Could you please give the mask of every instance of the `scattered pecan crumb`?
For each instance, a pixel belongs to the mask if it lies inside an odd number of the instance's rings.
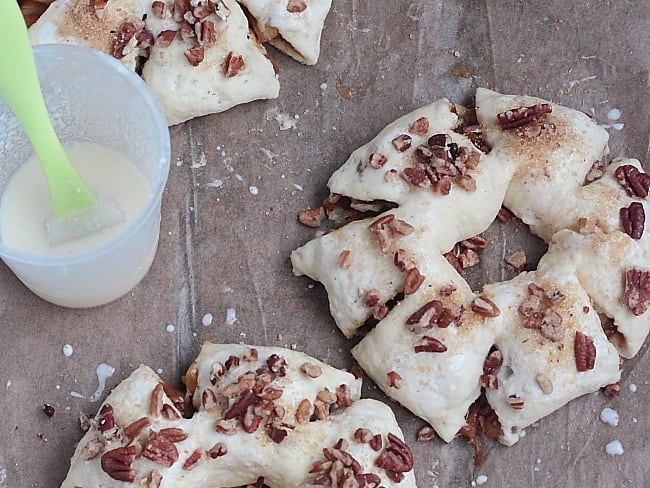
[[[399,152],[403,152],[411,147],[412,139],[409,135],[405,134],[401,134],[393,139],[392,142],[393,147]]]
[[[50,404],[46,403],[42,405],[42,407],[45,414],[50,418],[54,416],[56,411],[54,406]]]
[[[387,161],[387,157],[382,154],[378,153],[372,153],[369,158],[368,164],[371,168],[375,169],[379,169],[385,165]]]
[[[225,76],[229,78],[238,75],[241,70],[245,67],[245,62],[244,57],[240,55],[235,55],[231,51],[227,56],[224,66],[224,72]]]
[[[185,51],[184,54],[187,60],[192,66],[196,67],[204,60],[205,50],[203,46],[199,46],[197,47],[193,47]]]
[[[435,431],[431,426],[427,425],[419,429],[417,433],[417,437],[416,437],[418,441],[425,442],[430,441],[434,439],[436,435]]]
[[[520,271],[524,269],[526,265],[527,261],[527,257],[524,251],[520,250],[512,253],[505,257],[505,261],[515,269],[515,270]]]
[[[605,386],[603,389],[604,394],[610,397],[618,397],[620,393],[620,385],[617,381],[617,383],[613,383]]]
[[[389,371],[387,374],[387,384],[388,386],[396,389],[400,389],[403,385],[403,379],[400,374],[395,371]]]
[[[352,261],[351,251],[349,250],[344,250],[339,254],[338,263],[339,268],[346,269],[351,267]]]
[[[307,7],[307,5],[304,0],[289,0],[289,2],[287,6],[287,11],[291,13],[299,13],[304,11]]]
[[[325,211],[323,207],[317,207],[319,208],[310,209],[303,211],[298,214],[298,219],[300,223],[308,227],[314,228],[318,228],[322,223],[325,217]]]
[[[471,310],[480,315],[487,317],[495,317],[500,314],[500,310],[494,302],[488,298],[484,296],[477,296],[473,301],[471,305]]]
[[[419,135],[426,135],[429,130],[429,120],[425,117],[420,117],[412,123],[409,129],[413,133]]]

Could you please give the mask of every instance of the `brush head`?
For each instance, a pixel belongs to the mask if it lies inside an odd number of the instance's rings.
[[[59,244],[84,237],[91,234],[99,232],[106,228],[114,226],[124,222],[125,217],[123,212],[115,201],[109,198],[98,195],[96,195],[96,204],[89,209],[66,217],[61,219],[57,219],[53,216],[46,220],[47,239],[50,246]]]

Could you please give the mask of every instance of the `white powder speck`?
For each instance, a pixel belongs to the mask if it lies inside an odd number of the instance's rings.
[[[631,383],[628,388],[633,393],[635,393],[637,390],[637,385],[633,383]]]
[[[620,131],[624,128],[624,124],[622,123],[616,123],[611,125],[612,128],[618,131]]]
[[[89,402],[95,402],[99,400],[105,388],[106,384],[106,380],[114,374],[116,368],[106,364],[102,363],[96,367],[96,373],[98,381],[98,386],[96,390],[88,399]]]
[[[523,438],[525,437],[527,433],[526,434],[526,430],[522,429],[519,433],[518,436],[519,438]]]
[[[600,414],[600,420],[605,423],[615,427],[619,425],[619,414],[614,410],[610,408],[604,408]]]
[[[71,391],[70,394],[70,396],[74,398],[85,399],[85,397],[79,393],[75,391]]]
[[[259,191],[257,187],[253,185],[249,186],[249,192],[253,195],[257,195]]]
[[[213,315],[210,313],[206,313],[202,318],[202,325],[207,327],[211,325],[213,320]]]
[[[637,418],[633,417],[631,420],[633,424],[634,423],[636,424],[638,422]]]
[[[324,82],[320,84],[320,89],[323,91],[327,89],[328,85],[326,82]]]
[[[239,174],[235,174],[235,177],[238,181],[242,182],[243,181],[243,177]]]
[[[190,167],[193,169],[197,169],[206,166],[207,162],[206,156],[202,152],[199,158],[199,161],[197,162],[192,163]]]
[[[56,390],[60,390],[61,388],[61,386],[57,384],[58,385],[55,385]]]
[[[161,374],[163,373],[163,369],[161,368],[159,368],[156,370],[157,374]]]
[[[296,128],[296,120],[292,117],[287,114],[278,113],[280,114],[275,115],[275,119],[279,126],[279,129],[282,131]]]
[[[220,188],[223,184],[223,180],[219,179],[215,179],[214,181],[207,183],[207,185],[205,186],[216,188]]]
[[[613,456],[618,455],[622,455],[624,452],[623,446],[619,440],[615,440],[613,441],[612,441],[606,445],[605,450],[607,454]]]
[[[172,324],[168,324],[166,327],[167,332],[174,332],[175,328],[176,327]]]
[[[609,110],[607,114],[607,118],[610,120],[615,121],[620,119],[621,115],[621,111],[617,108],[612,108],[614,109]]]
[[[182,166],[183,162],[182,160],[178,159],[176,162],[176,166],[178,167]]]
[[[10,390],[8,389],[10,388],[12,384],[11,380],[7,380],[6,385],[6,390]]]
[[[72,345],[68,344],[65,344],[63,347],[63,354],[67,357],[68,357],[72,356],[73,352],[73,348]]]
[[[303,191],[304,190],[303,187],[299,184],[295,184],[293,185],[295,189],[299,191]]]
[[[472,481],[471,483],[471,487],[475,487],[477,486],[475,481]]]
[[[485,484],[488,480],[488,477],[484,475],[478,475],[476,479],[476,483],[477,485],[481,485]]]
[[[236,310],[233,308],[228,308],[226,311],[226,319],[225,321],[226,325],[233,325],[237,320],[236,314]]]
[[[7,472],[6,468],[0,468],[0,487],[2,487],[6,486],[5,483],[7,479]]]

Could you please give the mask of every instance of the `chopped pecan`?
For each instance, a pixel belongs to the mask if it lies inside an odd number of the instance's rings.
[[[637,240],[641,238],[644,232],[645,216],[644,206],[638,202],[632,202],[629,207],[624,207],[620,209],[620,217],[624,231],[627,234],[633,239]]]
[[[400,134],[392,140],[392,144],[395,149],[399,152],[403,152],[407,150],[411,147],[412,141],[412,137],[407,134]]]
[[[115,421],[113,408],[111,404],[106,403],[102,407],[99,412],[97,425],[100,432],[105,433],[114,429],[116,425]]]
[[[192,453],[185,461],[183,464],[182,469],[188,471],[194,469],[204,456],[204,451],[200,449],[195,449]]]
[[[84,445],[81,451],[81,455],[84,460],[88,461],[94,459],[105,450],[105,444],[98,438],[93,438]]]
[[[197,22],[197,20],[193,14],[193,12],[191,11],[187,11],[183,16],[183,18],[188,24],[193,25]]]
[[[404,477],[404,473],[410,471],[413,467],[413,456],[411,451],[407,445],[392,433],[388,433],[388,445],[375,462],[376,466],[384,469],[388,477],[394,482],[399,483]]]
[[[141,49],[140,53],[146,53],[149,47],[153,46],[154,42],[154,37],[151,31],[147,29],[143,28],[136,34],[136,46]]]
[[[196,46],[198,47],[193,47],[185,51],[184,54],[187,60],[191,65],[195,67],[199,65],[204,59],[205,51],[203,46]]]
[[[473,301],[471,305],[471,310],[480,315],[487,317],[495,317],[500,314],[500,310],[494,302],[488,298],[484,296],[477,296]]]
[[[158,35],[155,42],[159,47],[164,48],[169,47],[177,34],[177,30],[162,30]]]
[[[377,304],[373,309],[373,318],[374,318],[379,321],[384,319],[388,314],[390,310],[387,305],[383,304]]]
[[[385,165],[387,161],[387,157],[382,154],[378,153],[372,153],[369,158],[369,159],[368,163],[371,168],[375,169],[379,169]]]
[[[611,383],[613,384],[606,385],[603,389],[603,391],[606,396],[613,397],[618,397],[620,393],[620,384],[618,383]]]
[[[166,5],[163,1],[158,0],[154,0],[156,1],[153,1],[151,7],[153,15],[158,18],[163,19],[165,15]]]
[[[238,75],[245,66],[245,62],[244,57],[240,55],[236,55],[231,51],[227,56],[224,65],[224,75],[228,78],[230,78]]]
[[[342,384],[337,387],[336,394],[336,402],[340,408],[347,408],[351,406],[353,402],[351,396],[351,392],[349,386],[346,384]]]
[[[161,432],[152,432],[149,437],[147,444],[142,454],[143,457],[169,468],[178,460],[179,454],[172,440],[165,435]]]
[[[226,444],[222,442],[217,442],[208,452],[208,456],[213,459],[226,455],[228,451]]]
[[[307,399],[303,399],[299,404],[295,412],[295,419],[298,424],[304,424],[308,422],[310,418],[311,414],[311,402]]]
[[[429,130],[429,120],[425,117],[420,117],[412,123],[409,129],[413,133],[419,135],[426,135]]]
[[[149,415],[157,417],[161,415],[161,413],[163,402],[164,388],[162,383],[157,383],[152,392],[150,400],[149,409]]]
[[[286,371],[287,361],[282,357],[276,354],[273,354],[268,357],[266,362],[270,370],[274,373],[278,374],[278,376],[283,377],[286,375]]]
[[[622,303],[626,305],[634,315],[639,316],[644,314],[650,305],[650,272],[633,268],[626,270],[625,276],[625,286],[622,298]]]
[[[150,425],[150,421],[149,421],[148,417],[143,417],[133,422],[124,428],[124,434],[127,439],[132,440],[136,438],[142,430]]]
[[[189,39],[192,39],[196,37],[196,31],[193,25],[188,22],[184,20],[180,23],[180,27],[178,31],[178,35],[179,35],[181,40],[185,42]]]
[[[148,474],[144,481],[144,488],[159,488],[161,483],[163,479],[162,475],[155,469]]]
[[[353,438],[356,442],[361,443],[368,443],[373,438],[373,434],[372,433],[369,429],[363,428],[357,428],[353,434]]]
[[[489,243],[487,239],[479,235],[477,235],[465,240],[461,241],[461,245],[468,249],[479,250],[483,250],[488,247]]]
[[[305,362],[300,367],[301,371],[311,378],[319,378],[322,374],[322,370],[320,366],[314,364],[309,362]]]
[[[647,198],[650,187],[650,175],[640,172],[635,166],[629,165],[622,165],[615,170],[614,175],[619,183],[630,197]]]
[[[407,328],[413,333],[417,328],[412,326],[417,326],[420,328],[429,328],[434,326],[438,322],[444,307],[441,301],[435,299],[426,303],[415,312],[408,317],[406,321]]]
[[[177,420],[182,418],[182,416],[172,405],[168,404],[163,404],[163,406],[161,412],[162,417],[163,417],[169,420]]]
[[[541,116],[552,112],[552,106],[547,103],[542,103],[526,107],[522,107],[511,109],[501,113],[497,114],[497,122],[500,127],[505,130],[509,129],[513,129],[529,123]]]
[[[272,441],[278,444],[284,440],[288,434],[287,430],[283,429],[272,424],[268,424],[266,428],[267,434]]]
[[[499,210],[497,214],[497,219],[503,223],[508,223],[512,219],[513,215],[507,208],[502,206]]]
[[[216,394],[211,388],[207,388],[202,391],[201,398],[201,405],[204,410],[212,410],[218,407],[219,405],[218,399]]]
[[[182,414],[184,414],[187,406],[186,404],[185,395],[183,392],[171,384],[166,382],[162,382],[164,392],[171,401],[174,407]],[[162,413],[165,414],[165,405],[163,405],[163,409]]]
[[[587,174],[585,178],[585,183],[590,183],[599,179],[603,176],[605,171],[605,167],[600,160],[596,160]]]
[[[435,431],[431,426],[427,425],[418,430],[417,435],[417,437],[416,437],[418,441],[425,442],[430,441],[434,439],[436,435]]]
[[[507,401],[511,408],[518,410],[523,409],[525,405],[525,403],[523,399],[517,395],[513,394],[509,395],[509,396]]]
[[[554,342],[561,342],[564,338],[565,330],[562,324],[562,317],[551,308],[545,310],[540,327],[540,332],[543,337]]]
[[[216,10],[208,4],[207,5],[201,4],[198,5],[193,8],[192,13],[195,18],[199,20],[204,20],[209,14],[214,12]]]
[[[370,308],[374,307],[379,304],[380,300],[380,298],[378,290],[374,289],[367,291],[363,301],[364,306]]]
[[[174,19],[176,22],[180,22],[185,14],[187,12],[191,10],[190,0],[174,0]]]
[[[495,350],[489,353],[484,362],[483,367],[483,373],[480,377],[480,383],[484,388],[491,389],[498,389],[499,386],[498,381],[497,374],[503,362],[503,357],[501,351]]]
[[[303,12],[307,7],[307,3],[303,0],[289,0],[287,7],[287,11],[291,13],[298,13]]]
[[[458,255],[458,257],[460,264],[463,269],[467,269],[476,265],[480,263],[480,256],[475,250],[471,249],[466,249]]]
[[[242,356],[243,360],[247,362],[254,362],[258,361],[258,352],[256,348],[247,348]]]
[[[537,383],[541,390],[545,394],[551,394],[553,391],[553,385],[550,379],[546,374],[542,373],[538,373],[535,378]]]
[[[418,269],[414,267],[407,271],[404,277],[403,287],[403,291],[404,295],[411,295],[415,293],[420,287],[424,281],[425,277],[421,275]]]
[[[94,9],[96,10],[100,10],[105,9],[108,3],[108,0],[91,0],[91,4]],[[46,3],[50,3],[48,2],[43,2]]]
[[[210,383],[213,385],[217,385],[222,377],[226,374],[227,370],[224,364],[219,361],[214,361],[211,366],[210,373]]]
[[[427,142],[428,146],[432,148],[444,148],[450,143],[450,138],[447,134],[443,133],[438,133],[430,136]]]
[[[594,368],[596,356],[596,349],[592,338],[578,331],[575,333],[574,346],[574,352],[576,365],[578,372],[583,372]]]
[[[325,211],[323,207],[319,207],[312,209],[308,209],[299,213],[298,218],[299,222],[307,227],[316,228],[320,227],[325,217]]]
[[[461,263],[459,258],[458,257],[454,252],[450,251],[451,252],[444,253],[443,256],[454,269],[457,273],[462,275],[464,271],[464,270]]]
[[[352,263],[352,259],[351,252],[350,250],[344,250],[339,254],[338,263],[339,268],[346,269],[350,267]]]
[[[228,409],[224,415],[225,420],[236,418],[245,412],[248,406],[252,404],[255,399],[255,396],[252,390],[249,389],[244,391],[236,402]]]
[[[236,431],[237,424],[235,420],[228,420],[220,419],[215,425],[215,431],[225,434],[232,434]]]
[[[447,351],[446,345],[439,340],[433,337],[427,336],[423,336],[424,344],[415,346],[414,349],[416,353],[425,352],[438,353],[442,353]]]
[[[47,403],[44,403],[42,407],[44,413],[49,417],[53,417],[56,411],[56,410],[54,406]]]
[[[476,191],[476,182],[472,176],[468,174],[464,174],[459,176],[454,180],[458,186],[467,191],[472,192]]]
[[[403,170],[402,175],[405,180],[411,185],[417,187],[424,188],[429,187],[431,183],[427,176],[426,172],[424,170],[417,168],[408,167]]]
[[[101,468],[107,475],[116,480],[132,483],[135,479],[136,473],[132,467],[137,451],[136,446],[125,446],[111,450],[102,455],[101,460]]]
[[[130,22],[124,22],[116,33],[110,48],[110,53],[114,58],[119,59],[124,58],[126,54],[125,51],[130,42],[135,36],[137,29],[134,23]]]
[[[217,39],[215,28],[215,23],[207,19],[202,21],[200,27],[200,44],[204,46],[211,46],[216,43]]]
[[[373,436],[372,437],[368,442],[368,443],[371,448],[372,449],[377,452],[381,450],[383,443],[382,435],[378,433]]]
[[[395,371],[389,371],[387,374],[387,386],[397,389],[400,389],[403,385],[403,379],[400,374]]]
[[[415,260],[414,260],[409,251],[401,248],[395,252],[394,257],[394,264],[400,271],[405,272],[410,269],[416,266]]]

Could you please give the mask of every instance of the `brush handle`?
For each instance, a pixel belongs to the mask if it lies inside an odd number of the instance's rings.
[[[17,117],[30,141],[39,160],[45,176],[52,200],[54,217],[60,219],[90,209],[96,202],[95,196],[85,184],[69,161],[50,121],[40,87],[31,45],[23,18],[16,0],[0,0],[0,82],[0,94]]]

